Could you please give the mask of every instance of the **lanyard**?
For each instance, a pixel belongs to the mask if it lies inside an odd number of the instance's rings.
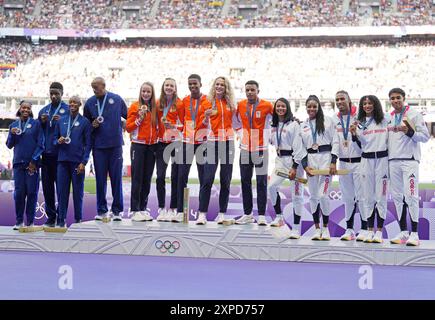
[[[165,106],[163,112],[163,116],[165,119],[167,115],[171,106],[172,106],[172,101],[173,101],[171,97],[171,99],[168,104],[168,99],[167,101],[166,108]]]
[[[58,106],[55,110],[53,115],[50,118],[50,126],[51,128],[52,124],[53,119],[57,114],[61,107],[62,103],[62,101],[60,101]],[[50,113],[52,108],[52,104],[50,104],[49,113]]]
[[[251,113],[250,114],[248,109],[247,112],[248,118],[249,120],[250,127],[252,130],[253,124],[253,120],[255,113],[257,107],[259,103],[258,99],[254,105],[253,105]]]
[[[344,140],[347,140],[348,135],[350,126],[350,116],[349,114],[347,119],[346,126],[347,127],[344,127],[344,123],[342,114],[340,112],[340,119],[341,125],[343,129],[343,134]]]
[[[19,127],[22,131],[22,134],[24,134],[27,129],[27,126],[30,120],[30,116],[24,124],[24,129],[22,126],[22,122],[20,117],[19,120]]]
[[[202,95],[197,99],[195,111],[194,113],[192,107],[192,102],[193,98],[191,96],[190,99],[190,111],[192,119],[194,125],[195,127],[196,121],[196,117],[198,110],[199,104],[202,97]]]
[[[279,134],[278,135],[279,128],[279,124],[277,129],[276,132],[277,145],[278,149],[280,148],[280,146],[282,138],[282,132],[284,127],[284,123],[282,123],[281,129]]]
[[[363,130],[366,130],[372,122],[374,118],[372,116],[368,122],[366,118],[366,120],[363,124],[362,122]]]
[[[395,114],[395,126],[399,126],[402,120],[402,118],[406,109],[406,108],[407,107],[403,106],[399,116],[398,118],[398,114]]]
[[[97,100],[98,115],[99,117],[103,114],[105,107],[107,95],[107,93],[106,93],[103,100],[102,106],[100,106],[100,103],[98,97],[97,98],[96,96]]]
[[[316,144],[317,137],[317,133],[314,126],[313,125],[311,121],[312,120],[308,120],[309,126],[310,124],[311,131],[313,142],[313,144]]]
[[[77,115],[74,119],[72,125],[71,124],[71,116],[69,117],[68,122],[67,133],[67,137],[70,137],[72,128],[73,128],[77,120],[79,115]]]

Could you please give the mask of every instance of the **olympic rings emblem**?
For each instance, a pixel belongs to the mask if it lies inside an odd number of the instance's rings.
[[[342,193],[341,191],[337,191],[333,190],[329,193],[329,197],[333,200],[340,200],[342,197]]]
[[[172,241],[167,240],[163,241],[161,240],[157,240],[155,243],[155,247],[162,253],[167,253],[165,252],[173,253],[180,248],[181,245],[179,241],[176,240],[171,242]]]

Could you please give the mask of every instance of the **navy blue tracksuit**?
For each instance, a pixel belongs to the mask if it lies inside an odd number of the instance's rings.
[[[76,169],[81,163],[86,165],[89,159],[91,148],[91,125],[89,121],[78,113],[77,119],[75,123],[73,118],[65,117],[58,121],[53,138],[53,144],[58,146],[57,175],[58,194],[59,194],[58,202],[59,213],[57,223],[62,226],[65,222],[67,214],[71,181],[73,186],[74,216],[76,221],[82,219],[85,173],[77,174]],[[71,144],[58,144],[59,137],[67,137],[68,125],[71,127],[70,134]]]
[[[45,142],[45,147],[42,155],[41,170],[41,176],[43,191],[45,202],[45,207],[47,218],[48,216],[47,224],[54,224],[56,221],[56,216],[58,211],[56,208],[56,198],[55,193],[57,193],[57,198],[59,198],[56,174],[57,176],[57,158],[58,154],[57,147],[52,143],[57,120],[50,121],[54,116],[57,109],[57,114],[62,118],[69,114],[69,106],[65,103],[61,101],[60,107],[49,104],[41,109],[37,118],[41,121],[41,116],[44,114],[48,114],[48,120],[44,123],[41,122],[41,126],[44,134]]]
[[[108,212],[106,197],[107,185],[107,175],[109,174],[111,182],[113,201],[111,210],[115,215],[119,215],[123,210],[122,175],[123,157],[122,159],[123,131],[121,117],[127,119],[127,107],[122,98],[118,95],[110,92],[106,92],[107,95],[103,113],[104,121],[98,128],[92,128],[92,147],[95,170],[97,190],[97,211],[98,215],[102,215]],[[84,108],[84,115],[91,123],[99,116],[98,112],[97,97],[93,96],[86,101]],[[98,98],[101,108],[103,105],[104,97]]]
[[[40,162],[40,157],[44,149],[44,136],[39,122],[31,117],[24,130],[24,122],[22,122],[22,135],[13,135],[10,131],[7,139],[6,144],[9,149],[14,148],[13,169],[15,188],[14,195],[16,215],[16,223],[21,224],[24,220],[24,211],[26,211],[27,225],[32,224],[34,220],[39,186],[39,171],[37,170],[33,175],[29,175],[27,168],[31,160],[37,167]],[[19,121],[17,120],[10,125],[9,130],[15,127],[19,127]]]

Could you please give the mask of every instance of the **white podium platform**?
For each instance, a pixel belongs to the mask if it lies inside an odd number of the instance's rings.
[[[255,224],[224,226],[211,222],[204,226],[198,226],[191,222],[187,224],[179,224],[167,222],[136,222],[126,219],[121,222],[111,222],[107,223],[92,221],[71,225],[66,233],[50,233],[46,232],[22,233],[12,230],[12,227],[0,227],[0,250],[46,252],[112,254],[164,256],[261,260],[304,262],[342,263],[389,265],[414,266],[435,266],[435,241],[422,241],[420,247],[408,247],[404,245],[393,245],[386,241],[382,244],[367,244],[353,241],[345,242],[333,237],[330,241],[313,241],[306,236],[294,241],[286,238],[289,232],[288,227],[274,228],[268,226],[260,227]]]

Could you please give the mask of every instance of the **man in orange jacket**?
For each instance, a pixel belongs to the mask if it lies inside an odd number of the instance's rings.
[[[245,83],[245,91],[247,99],[243,100],[238,103],[236,115],[239,123],[239,128],[235,128],[240,138],[240,146],[241,150],[240,157],[240,167],[244,215],[235,221],[238,224],[245,224],[255,222],[252,211],[253,209],[252,178],[254,166],[256,171],[258,221],[258,225],[267,225],[265,215],[267,200],[267,189],[268,147],[270,124],[273,112],[273,105],[269,102],[259,98],[259,83],[253,80],[251,80]]]

